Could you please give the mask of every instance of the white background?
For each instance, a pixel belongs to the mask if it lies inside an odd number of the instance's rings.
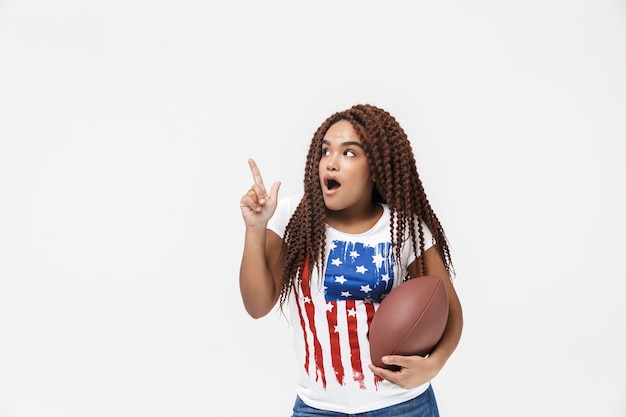
[[[623,417],[626,413],[626,277],[624,271],[626,188],[626,2],[614,0],[442,1],[262,1],[157,0],[61,1],[5,0],[0,1],[0,417],[199,416],[234,415],[289,416],[292,404],[294,367],[288,323],[276,312],[258,321],[246,316],[239,297],[238,270],[244,234],[238,200],[252,182],[245,158],[255,157],[268,184],[282,180],[281,194],[300,191],[306,151],[314,131],[329,114],[362,101],[384,107],[396,116],[411,138],[427,193],[450,238],[458,277],[455,283],[465,311],[463,341],[434,382],[442,416],[584,416]]]

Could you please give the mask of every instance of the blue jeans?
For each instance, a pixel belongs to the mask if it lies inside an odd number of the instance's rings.
[[[293,412],[292,417],[355,417],[439,417],[438,408],[432,385],[427,390],[417,397],[399,404],[368,412],[353,414],[346,414],[337,412],[321,410],[307,406],[300,398],[297,398],[293,408]]]

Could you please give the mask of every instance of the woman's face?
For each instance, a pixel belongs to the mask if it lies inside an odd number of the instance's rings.
[[[326,133],[322,142],[321,157],[319,165],[319,176],[325,204],[328,209],[337,211],[344,210],[362,210],[369,209],[372,204],[372,196],[373,184],[369,164],[360,139],[350,122],[341,120],[331,126]]]

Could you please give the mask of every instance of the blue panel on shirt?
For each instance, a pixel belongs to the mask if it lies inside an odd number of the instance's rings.
[[[390,242],[384,242],[372,246],[357,242],[349,242],[334,240],[326,264],[326,270],[324,280],[326,301],[338,301],[350,299],[366,300],[370,299],[376,302],[380,302],[385,294],[389,292],[393,286],[394,278],[393,265],[394,261]]]

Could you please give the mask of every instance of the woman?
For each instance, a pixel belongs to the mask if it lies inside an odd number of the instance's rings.
[[[438,416],[438,408],[430,381],[442,368],[455,349],[460,339],[463,323],[461,305],[451,280],[453,269],[448,243],[443,229],[428,200],[417,171],[414,155],[406,134],[393,116],[383,109],[367,104],[359,104],[330,116],[315,132],[307,155],[302,196],[286,196],[278,200],[279,182],[274,183],[268,193],[257,165],[251,158],[248,162],[255,182],[240,200],[241,212],[246,226],[244,248],[240,270],[240,289],[245,308],[252,317],[261,318],[278,304],[280,308],[289,307],[299,368],[293,417],[350,415],[356,413],[365,416]],[[399,367],[399,372],[369,364],[368,328],[375,311],[384,296],[405,279],[417,278],[425,275],[435,275],[442,278],[447,288],[450,304],[448,322],[441,340],[433,352],[426,357],[393,355],[383,358],[384,364]]]

